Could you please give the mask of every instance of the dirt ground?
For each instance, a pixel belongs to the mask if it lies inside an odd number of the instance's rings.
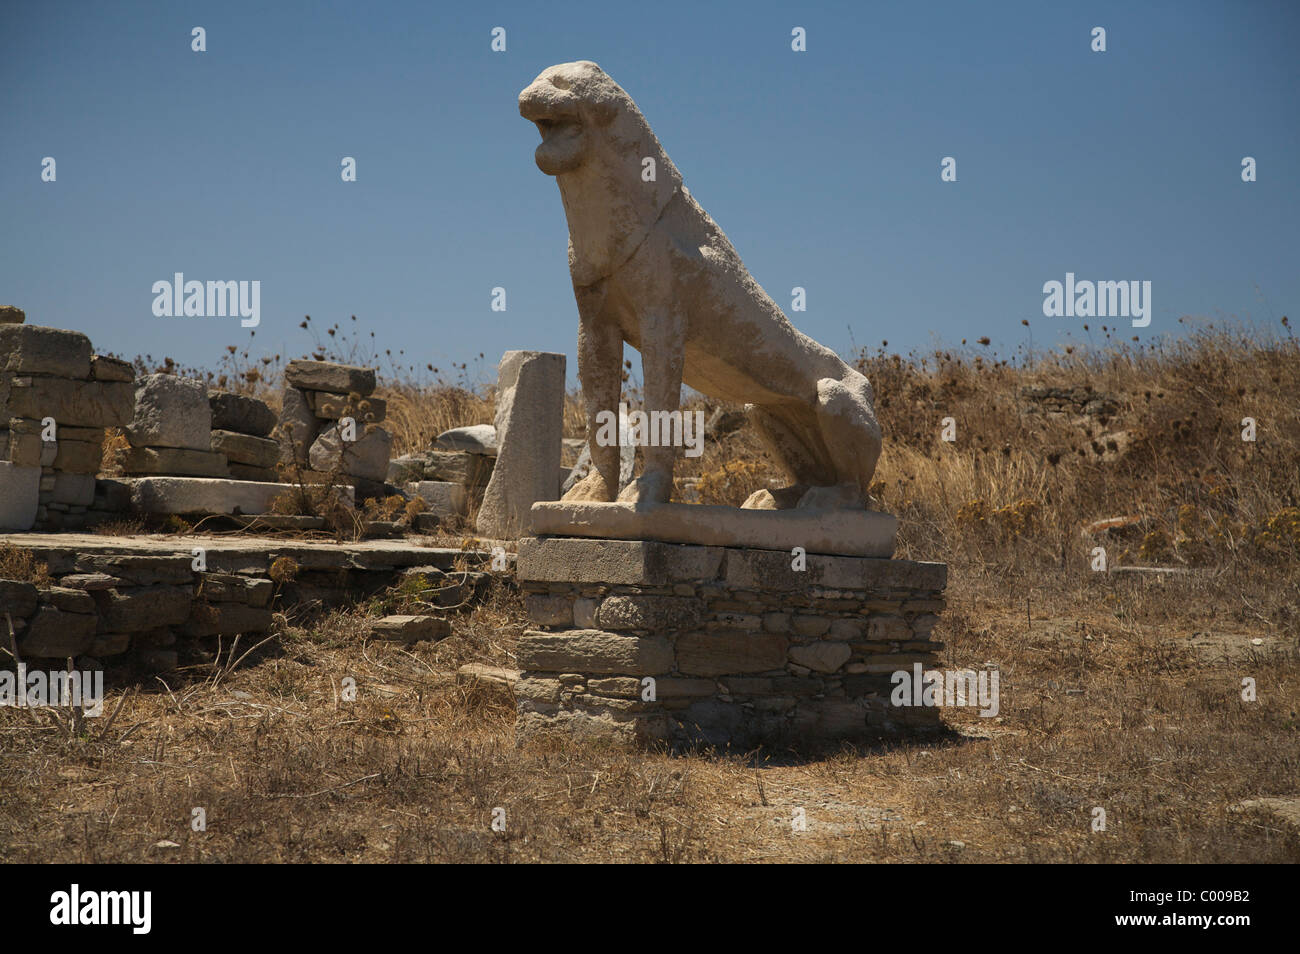
[[[1300,794],[1300,670],[1295,629],[1245,581],[1192,576],[1164,581],[1097,574],[1030,586],[955,566],[940,633],[947,644],[945,666],[999,667],[1000,712],[990,719],[969,708],[945,710],[946,736],[816,752],[637,752],[558,739],[516,747],[509,694],[456,683],[455,670],[469,660],[510,666],[513,641],[525,624],[519,597],[503,584],[487,605],[455,620],[452,638],[406,649],[360,637],[367,607],[299,625],[285,619],[283,638],[230,667],[244,645],[218,663],[158,679],[111,671],[104,716],[77,724],[64,712],[0,708],[0,860],[7,862],[426,862],[617,861],[640,862],[1294,862],[1300,860],[1300,833],[1285,814],[1239,801]],[[1256,701],[1241,698],[1245,677],[1255,679]],[[348,677],[357,683],[356,701],[344,698]]]

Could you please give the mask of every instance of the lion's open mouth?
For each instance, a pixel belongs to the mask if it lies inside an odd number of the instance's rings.
[[[581,135],[581,123],[576,120],[567,119],[541,119],[534,121],[545,144],[560,146],[567,140],[575,140]]]

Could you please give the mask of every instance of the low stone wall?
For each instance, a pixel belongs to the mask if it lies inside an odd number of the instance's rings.
[[[518,642],[518,736],[556,729],[576,735],[609,735],[628,741],[750,746],[759,743],[822,743],[939,727],[937,708],[891,706],[892,673],[936,665],[941,645],[933,637],[948,572],[945,564],[807,554],[805,569],[795,569],[791,552],[645,542],[548,537],[521,540],[517,573],[533,626]]]
[[[82,668],[118,656],[156,672],[174,668],[187,654],[213,648],[220,636],[228,647],[234,635],[257,636],[270,630],[274,611],[297,607],[344,605],[374,594],[414,572],[446,583],[440,602],[449,607],[470,601],[485,588],[491,575],[483,571],[490,557],[486,552],[420,547],[385,541],[344,545],[251,538],[228,539],[197,536],[171,539],[124,539],[79,535],[20,534],[0,537],[0,541],[32,552],[37,562],[48,567],[50,585],[0,579],[0,632],[7,643],[6,612],[12,620],[20,654],[24,660],[82,658]],[[474,570],[453,572],[457,560],[468,561]]]

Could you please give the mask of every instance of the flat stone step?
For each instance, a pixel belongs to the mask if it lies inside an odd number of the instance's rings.
[[[531,509],[531,528],[534,535],[627,540],[644,540],[710,546],[745,547],[787,551],[800,546],[808,553],[880,558],[893,557],[898,520],[890,514],[864,510],[751,510],[731,507],[688,504],[644,504],[550,501],[534,503]]]
[[[269,514],[275,500],[292,489],[290,484],[203,477],[143,477],[122,480],[131,487],[131,507],[135,512],[158,514]],[[335,488],[350,506],[354,501],[355,491],[350,485]]]
[[[466,558],[471,566],[488,567],[491,557],[489,551],[423,546],[407,540],[368,540],[343,544],[327,541],[285,539],[281,537],[144,534],[118,537],[80,533],[24,533],[0,535],[0,542],[33,551],[38,560],[49,563],[54,575],[78,572],[113,572],[102,567],[111,565],[114,558],[167,558],[184,563],[187,570],[197,548],[201,548],[209,572],[264,574],[276,559],[288,556],[305,569],[399,570],[405,567],[432,566],[444,571],[452,570],[458,561]]]

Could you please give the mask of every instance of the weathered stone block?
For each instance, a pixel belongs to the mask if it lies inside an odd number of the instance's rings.
[[[134,368],[130,362],[110,356],[100,355],[91,355],[90,380],[105,382],[133,382],[135,375]]]
[[[131,647],[132,633],[122,632],[124,633],[104,633],[96,635],[86,651],[92,656],[99,657],[119,655],[125,652]]]
[[[200,382],[170,374],[156,373],[142,377],[136,382],[134,415],[125,432],[128,440],[134,448],[183,448],[207,452],[211,450],[210,434],[212,429],[211,412],[206,387]]]
[[[182,556],[153,556],[131,553],[109,553],[87,554],[76,559],[75,568],[82,573],[102,574],[112,576],[138,586],[144,586],[162,583],[175,584],[188,584],[192,579],[191,558],[188,553]]]
[[[572,627],[574,623],[572,600],[563,596],[528,595],[525,601],[530,620],[536,625]]]
[[[208,397],[213,429],[264,438],[269,437],[276,424],[276,415],[265,402],[243,395],[216,390],[208,390]]]
[[[814,586],[844,590],[888,591],[897,589],[942,590],[946,584],[947,564],[863,557],[828,556],[808,553],[805,571],[793,571],[789,552],[757,549],[728,549],[724,580],[728,585],[737,588],[781,591],[800,590]]]
[[[717,631],[705,633],[693,633],[678,637],[676,649],[678,671],[685,675],[710,676],[764,672],[783,668],[786,662],[787,642],[785,637],[774,634],[755,634],[742,631]]]
[[[30,620],[27,631],[19,642],[20,652],[26,656],[50,657],[62,659],[69,656],[75,656],[85,652],[93,641],[99,619],[94,615],[65,612],[48,605],[39,607]]]
[[[798,635],[808,637],[816,637],[824,634],[830,629],[830,620],[822,616],[808,615],[794,615],[791,620],[792,630]]]
[[[226,458],[221,454],[213,451],[167,447],[130,447],[122,454],[121,461],[123,469],[127,474],[189,477],[203,477],[226,478],[229,473]]]
[[[651,630],[678,629],[692,627],[702,620],[704,615],[704,602],[693,598],[662,596],[627,596],[609,596],[600,605],[597,615],[597,624],[603,630]]]
[[[498,455],[498,445],[496,429],[492,424],[464,426],[450,429],[439,434],[435,440],[434,448],[450,451],[463,451],[493,457]]]
[[[48,492],[47,503],[54,503],[81,506],[89,506],[93,501],[96,483],[94,474],[84,474],[56,472],[54,476],[53,485]]]
[[[792,662],[817,672],[830,673],[837,671],[848,661],[852,654],[850,647],[847,643],[821,640],[812,643],[789,647],[789,657]]]
[[[105,622],[105,631],[130,632],[181,624],[189,617],[193,600],[192,592],[189,587],[156,585],[129,589],[116,589],[97,592],[95,598]]]
[[[0,324],[0,370],[28,374],[41,374],[74,379],[87,379],[90,373],[92,348],[87,336],[79,332],[34,325]]]
[[[423,615],[392,615],[371,623],[371,635],[377,639],[409,643],[422,640],[438,640],[451,635],[451,626],[449,620]]]
[[[621,541],[555,537],[537,538],[520,539],[518,570],[520,579],[547,582],[597,582],[618,585],[661,585],[681,581],[709,580],[717,577],[723,556],[723,548],[691,546],[644,541]]]
[[[441,451],[435,450],[426,452],[421,458],[424,465],[422,479],[460,483],[467,488],[482,489],[487,486],[494,468],[496,458],[490,455],[457,451]]]
[[[867,621],[867,629],[866,638],[875,641],[899,641],[908,639],[912,633],[911,627],[902,617],[890,614],[883,614],[870,616]]]
[[[0,461],[0,532],[25,532],[31,530],[35,523],[40,502],[41,467],[24,467],[5,461]]]
[[[527,631],[518,639],[517,660],[522,669],[549,672],[578,672],[600,674],[653,675],[667,672],[672,669],[673,653],[668,641],[660,637],[630,637],[594,630],[573,630],[557,633]]]
[[[96,606],[92,597],[86,592],[80,589],[68,587],[56,586],[41,591],[41,602],[49,604],[62,611],[74,613],[91,614],[96,613]]]
[[[271,580],[230,574],[208,573],[202,577],[198,590],[199,599],[211,602],[236,602],[262,609],[268,605],[274,590],[274,585]]]
[[[372,394],[376,385],[376,375],[373,369],[330,362],[296,359],[289,362],[285,369],[285,380],[291,386],[301,389],[347,394],[356,393],[364,397]]]
[[[103,455],[102,434],[100,442],[73,441],[60,436],[55,446],[55,453],[51,464],[55,469],[69,473],[94,476],[99,470]]]
[[[28,617],[35,612],[37,605],[37,589],[35,585],[28,582],[9,580],[0,580],[0,615],[7,611],[16,619]]]
[[[274,501],[287,490],[285,484],[188,477],[146,477],[133,481],[131,506],[136,512],[171,514],[201,513],[216,514],[262,514],[270,512]],[[346,501],[351,499],[351,487],[335,488]]]
[[[279,459],[281,449],[277,441],[221,429],[213,429],[211,433],[211,445],[212,451],[222,454],[229,463],[268,469],[274,468]]]
[[[381,482],[386,477],[392,440],[391,434],[382,427],[356,424],[356,441],[344,441],[344,431],[336,424],[328,427],[320,433],[311,446],[308,459],[313,469],[320,472],[331,472],[337,468],[341,473]]]
[[[288,462],[296,460],[299,464],[306,464],[309,459],[310,450],[322,428],[322,423],[311,410],[304,393],[294,387],[286,387],[283,392],[277,437],[282,446],[282,460]]]
[[[643,688],[641,680],[634,677],[619,676],[587,680],[586,686],[589,692],[596,694],[613,697],[640,700],[642,696]]]
[[[479,511],[477,525],[479,532],[493,538],[513,539],[528,527],[530,508],[535,501],[555,500],[559,495],[559,471],[561,462],[563,405],[565,392],[565,358],[563,354],[508,350],[499,365],[495,426],[498,448],[497,460]]]
[[[134,388],[132,384],[121,382],[77,381],[42,375],[20,376],[0,372],[0,417],[20,417],[38,420],[52,416],[61,428],[67,425],[86,427],[119,427],[125,425],[131,420],[134,408]]]
[[[274,483],[279,482],[279,471],[273,467],[264,468],[244,464],[230,463],[228,469],[231,478],[236,480],[266,483]]]
[[[441,517],[453,517],[465,514],[467,505],[466,491],[462,485],[450,482],[421,480],[407,485],[407,492],[424,500],[431,512]]]

